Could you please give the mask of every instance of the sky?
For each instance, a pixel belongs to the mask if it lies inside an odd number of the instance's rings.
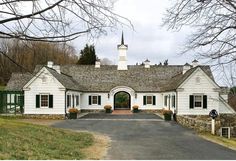
[[[117,46],[121,40],[121,34],[123,30],[124,32],[125,44],[128,44],[129,48],[127,52],[128,62],[130,65],[143,62],[147,59],[151,60],[151,64],[158,64],[168,59],[169,64],[185,64],[186,62],[191,63],[194,58],[192,55],[183,55],[183,56],[179,54],[191,30],[184,29],[179,32],[168,31],[166,27],[162,27],[162,19],[164,16],[165,11],[170,5],[170,1],[156,0],[148,0],[148,2],[143,0],[118,0],[115,4],[114,8],[114,12],[129,19],[132,23],[134,27],[134,31],[131,28],[119,26],[117,30],[110,32],[106,35],[102,36],[90,43],[95,45],[96,52],[97,56],[101,59],[106,58],[110,59],[115,64],[117,64],[118,55]],[[82,49],[89,40],[85,37],[84,38],[80,38],[73,42],[73,44],[76,48],[78,52]]]

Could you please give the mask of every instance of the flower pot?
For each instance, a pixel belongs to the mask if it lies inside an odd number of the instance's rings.
[[[171,120],[172,115],[170,114],[164,114],[164,120],[168,121],[172,121]]]
[[[133,109],[133,113],[138,113],[139,111],[137,108],[135,109]]]
[[[113,111],[110,109],[105,109],[106,114],[107,113],[111,113]]]
[[[77,119],[77,113],[70,113],[70,119]]]

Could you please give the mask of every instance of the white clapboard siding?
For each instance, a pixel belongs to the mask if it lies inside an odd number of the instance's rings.
[[[27,114],[65,114],[65,90],[63,90],[64,87],[45,69],[47,68],[44,68],[44,70],[27,88],[27,90],[25,90],[25,108],[24,113]],[[53,108],[36,108],[36,95],[38,95],[39,94],[48,94],[53,95]],[[46,78],[46,82],[43,82],[42,79],[43,76],[47,77]]]
[[[201,69],[197,69],[197,70],[179,87],[183,89],[177,92],[178,100],[178,114],[181,115],[208,115],[209,113],[212,109],[217,109],[215,110],[219,111],[219,92],[217,92],[214,90],[217,86],[213,84]],[[190,109],[189,106],[189,95],[192,95],[197,94],[197,93],[205,95],[207,95],[207,109],[199,108]],[[199,79],[200,77],[200,81],[199,83],[196,81],[198,76]]]

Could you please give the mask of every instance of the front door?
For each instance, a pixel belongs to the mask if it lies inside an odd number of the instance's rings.
[[[120,91],[122,92],[117,92],[114,96],[114,109],[117,110],[129,110],[131,108],[130,105],[131,104],[130,101],[130,94],[126,92]]]

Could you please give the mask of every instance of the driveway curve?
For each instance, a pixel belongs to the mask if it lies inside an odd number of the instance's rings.
[[[138,114],[140,115],[126,116],[116,116],[106,115],[93,117],[88,115],[83,118],[75,120],[66,120],[52,125],[55,127],[76,130],[83,130],[101,133],[107,135],[112,139],[111,146],[105,159],[120,160],[125,160],[129,159],[142,160],[169,160],[173,159],[180,160],[190,159],[199,160],[232,160],[236,159],[236,151],[226,148],[222,146],[205,140],[197,136],[194,131],[183,127],[174,122],[167,122],[160,119],[159,117],[152,114]]]

